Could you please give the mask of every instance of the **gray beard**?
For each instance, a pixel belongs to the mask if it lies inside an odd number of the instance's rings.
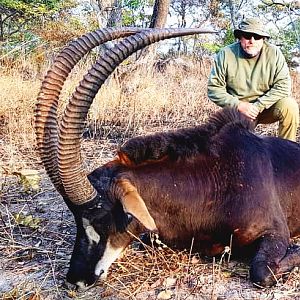
[[[261,50],[256,54],[255,55],[247,53],[241,46],[240,44],[240,46],[242,54],[245,58],[253,58],[258,56],[261,52]]]

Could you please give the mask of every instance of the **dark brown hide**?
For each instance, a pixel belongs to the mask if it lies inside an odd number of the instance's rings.
[[[248,130],[252,131],[254,128],[254,123],[249,120],[244,119],[240,120],[238,113],[234,110],[226,110],[227,113],[217,114],[209,119],[205,125],[189,128],[180,129],[172,132],[158,133],[152,135],[135,137],[129,140],[122,145],[119,150],[118,153],[121,163],[128,166],[133,166],[143,164],[156,163],[166,159],[173,160],[196,156],[201,153],[215,152],[214,148],[208,141],[213,137],[219,133],[224,124],[234,124]]]
[[[120,150],[126,157],[127,163],[122,160],[116,161],[95,171],[91,174],[90,180],[99,192],[104,188],[96,184],[105,168],[112,173],[110,190],[112,194],[111,202],[117,201],[120,197],[114,193],[119,179],[128,180],[134,185],[154,220],[160,235],[164,240],[182,248],[190,246],[192,238],[194,238],[194,249],[210,255],[220,254],[232,238],[233,254],[249,246],[256,248],[250,271],[251,278],[254,282],[266,286],[275,283],[270,268],[275,275],[281,269],[289,270],[294,266],[286,262],[300,263],[299,250],[293,250],[293,259],[289,260],[287,251],[291,236],[300,235],[300,144],[277,138],[257,136],[249,130],[253,125],[233,109],[223,109],[210,119],[207,124],[199,127],[134,139],[126,143]],[[279,265],[284,258],[284,266]]]

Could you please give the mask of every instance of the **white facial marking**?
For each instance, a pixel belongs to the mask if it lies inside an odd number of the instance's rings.
[[[100,276],[100,279],[104,279],[107,277],[107,273],[109,268],[114,261],[120,256],[124,249],[124,247],[116,248],[112,247],[111,242],[110,244],[110,239],[108,239],[104,253],[102,257],[98,262],[95,269],[95,274],[96,276]]]
[[[100,235],[98,234],[90,223],[88,219],[83,218],[83,225],[87,236],[91,244],[93,242],[99,243],[100,239]]]
[[[85,230],[87,235],[89,239],[97,243],[99,243],[100,239],[100,236],[95,230],[92,226],[87,226]]]

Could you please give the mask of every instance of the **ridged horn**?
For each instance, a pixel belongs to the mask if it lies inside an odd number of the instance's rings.
[[[123,39],[116,44],[112,49],[108,50],[98,59],[79,84],[72,96],[64,112],[60,126],[59,136],[58,155],[59,172],[66,192],[70,201],[74,204],[79,205],[86,203],[95,199],[97,195],[96,191],[89,181],[84,170],[80,150],[80,142],[86,116],[94,98],[101,86],[117,66],[125,59],[135,52],[151,44],[164,39],[188,35],[204,33],[215,33],[215,31],[199,29],[154,29],[141,32]]]
[[[66,79],[71,71],[84,55],[94,48],[106,42],[134,34],[142,30],[141,28],[127,28],[112,28],[100,29],[82,36],[66,46],[56,58],[51,67],[48,71],[44,79],[37,99],[37,103],[35,109],[35,131],[38,151],[42,162],[50,179],[60,194],[64,197],[66,196],[61,180],[59,176],[57,157],[58,132],[57,119],[57,110],[60,93]]]

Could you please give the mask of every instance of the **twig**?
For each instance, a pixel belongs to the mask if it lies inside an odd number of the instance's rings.
[[[191,244],[189,252],[189,256],[188,263],[187,272],[189,273],[190,264],[191,260],[192,251],[194,243],[194,238],[193,236],[191,243]]]
[[[231,234],[230,239],[230,246],[229,244],[230,250],[228,254],[228,258],[227,260],[228,264],[230,261],[232,249],[232,246],[233,234]]]

